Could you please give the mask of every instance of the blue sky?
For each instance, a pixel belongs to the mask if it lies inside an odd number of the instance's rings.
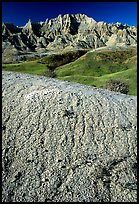
[[[57,17],[60,14],[75,14],[80,13],[85,14],[90,17],[97,21],[103,21],[108,23],[112,23],[120,22],[123,24],[127,24],[133,26],[137,26],[137,2],[2,2],[2,21],[5,22],[10,23],[14,23],[15,25],[22,26],[26,24],[28,20],[29,19],[30,19],[34,22],[45,21],[47,17],[49,19]]]

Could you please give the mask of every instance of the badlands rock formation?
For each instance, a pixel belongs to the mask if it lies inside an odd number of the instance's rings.
[[[78,202],[82,201],[87,202],[137,202],[137,188],[136,184],[137,174],[137,137],[136,132],[137,98],[135,97],[108,91],[78,84],[61,81],[49,78],[35,76],[10,72],[3,72],[2,85],[3,90],[2,95],[2,130],[3,134],[2,143],[2,202],[45,202],[52,201],[57,202],[62,201],[71,202],[73,201]]]
[[[6,23],[2,23],[2,39],[3,61],[12,61],[21,60],[23,55],[31,52],[38,53],[47,53],[50,51],[54,51],[56,52],[64,49],[68,50],[75,49],[94,49],[99,47],[108,46],[122,46],[137,45],[137,28],[133,26],[123,25],[120,23],[112,24],[108,24],[104,22],[97,22],[93,19],[83,14],[67,14],[63,16],[60,15],[56,18],[48,20],[47,18],[45,22],[33,23],[30,19],[25,26],[21,27],[16,27],[15,25]]]

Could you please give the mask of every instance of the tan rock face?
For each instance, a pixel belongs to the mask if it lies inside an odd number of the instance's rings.
[[[2,182],[2,202],[46,202],[50,201],[57,202],[137,202],[137,159],[137,97],[133,97],[126,95],[73,83],[65,82],[48,78],[10,72],[3,72],[2,85]]]
[[[24,27],[18,28],[16,26],[9,24],[4,24],[3,22],[2,29],[2,43],[5,47],[5,42],[8,46],[8,42],[12,42],[16,49],[21,51],[28,50],[32,51],[36,51],[41,48],[45,48],[48,50],[62,49],[68,47],[69,45],[76,49],[83,49],[88,48],[92,49],[109,45],[109,46],[118,45],[124,43],[124,45],[137,45],[137,27],[131,26],[123,25],[119,23],[113,24],[108,24],[104,22],[96,22],[94,19],[90,18],[83,14],[79,14],[73,15],[67,14],[63,16],[60,15],[56,18],[48,20],[47,18],[45,22],[33,23],[30,19]],[[18,47],[14,38],[16,34],[20,43]],[[22,43],[25,44],[23,49]]]

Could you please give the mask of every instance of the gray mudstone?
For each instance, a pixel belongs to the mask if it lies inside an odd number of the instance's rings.
[[[47,202],[51,201],[56,202],[62,201],[69,202],[78,202],[82,201],[89,202],[137,202],[137,188],[136,184],[137,176],[137,136],[136,132],[137,126],[137,97],[118,93],[73,83],[61,81],[49,78],[11,72],[3,72],[2,79],[2,176],[2,202]]]

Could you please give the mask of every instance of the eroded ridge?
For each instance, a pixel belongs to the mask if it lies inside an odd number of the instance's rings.
[[[137,126],[137,122],[136,118],[137,114],[137,97],[122,94],[73,83],[65,82],[49,78],[9,72],[3,72],[2,85],[2,130],[3,134],[2,139],[2,198],[3,202],[28,202],[44,202],[53,201],[57,202],[61,201],[70,202],[74,201],[97,202],[137,202],[137,162],[136,158],[137,154],[137,136],[136,132]]]

